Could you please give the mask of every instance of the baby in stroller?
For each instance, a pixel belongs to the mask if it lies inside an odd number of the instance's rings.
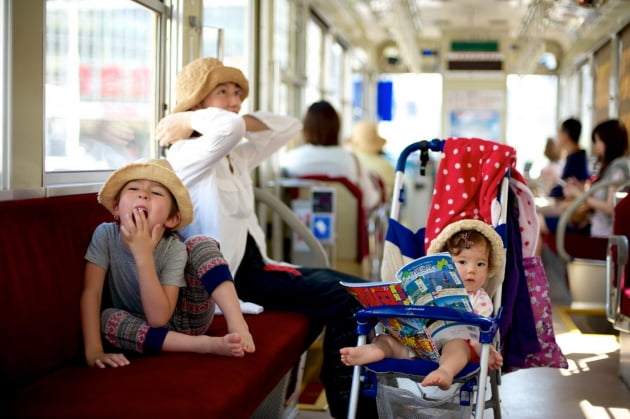
[[[482,221],[467,219],[450,224],[433,241],[428,250],[429,254],[444,251],[451,253],[459,274],[463,281],[475,313],[489,317],[493,312],[493,301],[483,288],[489,278],[503,268],[504,256],[502,240],[492,227]],[[457,338],[448,341],[442,346],[438,368],[429,373],[420,384],[424,386],[437,386],[444,391],[450,388],[454,378],[469,362],[478,363],[482,345],[477,341],[470,341]],[[379,361],[385,358],[407,359],[414,356],[409,348],[389,334],[379,334],[371,343],[355,347],[347,347],[340,349],[341,359],[344,364],[349,366],[360,365]],[[488,365],[490,369],[499,369],[503,363],[503,358],[495,348],[491,346]]]

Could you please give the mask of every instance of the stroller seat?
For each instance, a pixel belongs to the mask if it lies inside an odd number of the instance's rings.
[[[523,289],[522,285],[509,284],[508,294],[504,293],[503,281],[507,270],[523,269],[522,257],[533,255],[538,228],[533,197],[521,175],[515,170],[516,152],[512,147],[485,140],[457,138],[453,139],[424,141],[410,145],[402,152],[397,164],[394,192],[381,272],[382,281],[391,281],[399,268],[424,255],[434,239],[453,222],[471,219],[480,221],[493,228],[501,238],[503,254],[521,260],[515,263],[508,260],[499,272],[487,281],[484,287],[493,300],[494,316],[486,317],[451,308],[422,306],[382,306],[365,308],[356,314],[358,345],[363,345],[379,318],[408,316],[429,319],[452,320],[479,327],[482,350],[479,363],[470,363],[456,376],[454,389],[445,400],[417,396],[406,384],[401,385],[401,377],[416,380],[425,376],[439,366],[436,362],[419,359],[387,359],[355,368],[348,417],[354,417],[360,382],[365,381],[363,393],[376,395],[380,417],[469,417],[472,412],[476,418],[481,418],[488,407],[493,408],[495,419],[501,416],[498,392],[500,371],[488,371],[490,347],[494,345],[504,356],[504,367],[524,367],[526,356],[541,350],[531,306],[527,306],[528,311],[514,301],[529,301],[529,295],[525,299],[516,297]],[[428,151],[441,151],[450,158],[443,158],[436,173],[437,177],[426,227],[416,232],[409,231],[397,221],[402,200],[401,188],[407,157],[416,151],[421,151],[421,172],[428,160]],[[402,410],[392,411],[393,399],[400,392],[403,396],[395,402],[403,404]],[[508,346],[512,352],[506,354],[503,339],[504,335],[508,335]],[[524,336],[521,332],[512,333],[513,326],[526,331]],[[502,304],[505,300],[509,304],[506,317]],[[515,321],[514,314],[517,310],[522,320]],[[513,355],[513,349],[523,350],[521,354]],[[416,389],[423,393],[421,386],[416,384]],[[511,207],[518,207],[519,211],[511,211]],[[491,391],[486,393],[488,381]]]

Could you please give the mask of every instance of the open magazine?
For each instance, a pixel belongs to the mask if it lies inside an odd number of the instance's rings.
[[[429,305],[459,309],[474,312],[463,283],[458,273],[450,253],[443,252],[437,254],[425,256],[412,261],[400,268],[396,274],[397,280],[392,282],[340,283],[365,307],[370,307],[386,305]],[[409,347],[418,357],[435,361],[439,361],[439,350],[447,340],[457,338],[478,340],[479,334],[477,327],[456,322],[439,320],[395,318],[381,318],[380,320],[390,334]]]

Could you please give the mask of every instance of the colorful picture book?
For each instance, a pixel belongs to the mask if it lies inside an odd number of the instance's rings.
[[[471,303],[451,256],[447,251],[437,254],[425,256],[412,261],[400,268],[396,274],[397,280],[391,282],[341,283],[364,307],[390,305],[429,305],[459,309],[474,312]],[[435,361],[439,361],[439,350],[445,341],[455,338],[478,340],[478,329],[473,326],[450,321],[410,318],[381,318],[380,320],[390,334],[406,345],[419,357]]]

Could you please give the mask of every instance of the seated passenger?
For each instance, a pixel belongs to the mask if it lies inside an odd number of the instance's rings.
[[[232,279],[215,241],[198,237],[184,244],[172,232],[190,223],[194,215],[189,193],[166,160],[148,160],[129,164],[115,171],[104,184],[98,195],[99,202],[115,215],[116,222],[100,224],[95,230],[86,255],[85,279],[81,299],[81,316],[87,365],[103,368],[129,365],[129,361],[123,353],[105,351],[101,340],[102,336],[112,345],[119,349],[143,353],[166,351],[207,353],[240,357],[255,350],[253,340],[242,314]],[[214,314],[215,301],[224,312],[230,333],[221,338],[205,335]],[[103,295],[108,305],[102,308]],[[191,255],[188,263],[187,247]]]
[[[259,304],[267,309],[302,313],[309,317],[313,326],[310,334],[314,339],[325,325],[323,364],[321,375],[332,417],[346,418],[353,370],[341,364],[338,353],[340,348],[351,344],[355,339],[355,321],[353,315],[361,306],[341,285],[340,281],[363,282],[363,279],[328,269],[297,267],[273,261],[267,256],[265,234],[258,221],[254,205],[254,195],[251,171],[300,132],[301,124],[294,118],[261,111],[242,116],[238,115],[243,100],[248,96],[249,84],[242,72],[236,68],[224,66],[220,61],[212,58],[200,58],[186,65],[178,75],[176,87],[177,104],[172,114],[162,119],[157,127],[156,138],[162,146],[172,145],[167,157],[190,191],[196,215],[193,223],[180,231],[185,238],[201,233],[217,238],[233,275],[237,292],[241,299]],[[359,399],[359,417],[371,418],[377,416],[374,398]]]
[[[378,135],[377,125],[370,121],[363,120],[356,123],[353,128],[352,135],[344,144],[346,146],[357,155],[361,164],[366,170],[371,171],[377,174],[383,182],[385,187],[385,195],[387,198],[391,197],[393,190],[395,175],[395,170],[393,165],[384,155],[383,150],[386,140]]]
[[[476,314],[490,316],[493,312],[493,304],[491,299],[482,287],[488,278],[496,273],[502,267],[503,252],[501,239],[493,229],[483,222],[472,220],[458,221],[461,229],[455,228],[456,232],[449,237],[443,233],[435,239],[437,245],[444,245],[443,250],[451,253],[459,274],[464,284]],[[456,338],[446,342],[440,350],[439,367],[424,378],[421,384],[425,386],[437,386],[443,390],[449,389],[455,376],[470,362],[479,362],[481,343]],[[382,333],[374,339],[372,343],[355,347],[347,347],[340,350],[342,362],[347,365],[361,365],[389,358],[407,359],[412,355],[408,347],[392,336]],[[489,361],[490,370],[502,367],[503,357],[491,346]],[[449,230],[445,229],[444,233],[449,234]]]
[[[592,131],[593,154],[597,159],[598,171],[595,179],[591,185],[595,185],[599,182],[619,180],[630,180],[630,162],[627,155],[628,151],[628,134],[625,125],[620,120],[612,119],[603,122],[597,125]],[[619,187],[613,186],[597,191],[585,201],[585,206],[591,211],[590,220],[590,235],[594,237],[609,237],[612,233],[612,227],[614,207],[614,196]],[[576,198],[582,194],[589,186],[570,178],[564,189],[564,194],[569,197]]]
[[[559,218],[564,211],[570,204],[572,200],[564,196],[563,187],[567,180],[571,179],[583,185],[589,179],[588,161],[586,151],[578,146],[582,128],[580,121],[574,118],[570,118],[562,122],[557,133],[557,144],[564,154],[566,154],[564,166],[559,180],[551,189],[548,196],[553,199],[553,204],[545,207],[539,208],[539,213],[545,217],[540,219],[540,229],[543,234],[551,233],[555,234]],[[588,221],[584,214],[576,214],[569,224],[567,230],[568,231],[578,232],[588,234]]]
[[[341,124],[338,114],[331,104],[325,101],[320,101],[312,104],[304,117],[302,131],[304,144],[288,151],[281,156],[280,165],[288,176],[295,177],[306,175],[323,175],[346,178],[361,189],[363,196],[363,206],[367,211],[380,204],[381,194],[370,177],[369,173],[361,164],[357,157],[350,151],[344,149],[339,143],[339,136]]]

